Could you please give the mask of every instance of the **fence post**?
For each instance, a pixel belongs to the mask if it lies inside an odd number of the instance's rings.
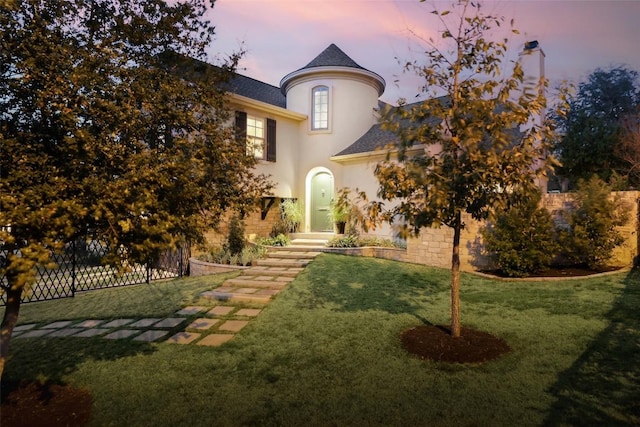
[[[178,254],[179,258],[179,277],[183,277],[184,275],[184,249],[181,245],[179,248]]]
[[[151,278],[151,264],[148,260],[146,264],[147,268],[147,272],[146,283],[149,284],[150,284]]]

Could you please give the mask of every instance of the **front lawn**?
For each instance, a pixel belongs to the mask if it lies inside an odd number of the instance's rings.
[[[494,362],[478,366],[447,365],[419,360],[400,348],[400,333],[406,329],[423,323],[448,324],[449,292],[449,271],[376,259],[323,254],[314,262],[232,340],[220,347],[181,346],[170,343],[147,344],[124,340],[61,338],[14,339],[4,381],[31,380],[58,382],[89,390],[93,399],[91,424],[97,426],[351,425],[498,426],[529,425],[635,425],[640,423],[640,273],[634,272],[576,281],[534,282],[499,282],[463,273],[461,289],[463,325],[484,330],[505,339],[513,351]],[[131,316],[169,316],[182,306],[198,303],[197,294],[223,281],[218,275],[85,293],[72,299],[24,305],[20,323]]]

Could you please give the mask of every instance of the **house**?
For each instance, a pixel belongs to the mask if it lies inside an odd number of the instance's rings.
[[[228,85],[231,106],[235,112],[236,128],[247,135],[248,148],[259,160],[257,171],[270,175],[275,185],[272,195],[263,197],[259,211],[245,219],[246,233],[267,236],[280,215],[278,204],[287,198],[301,201],[304,207],[304,216],[300,231],[305,233],[334,232],[328,216],[329,207],[338,190],[344,187],[357,188],[375,196],[379,184],[372,174],[376,164],[384,155],[378,148],[394,141],[395,135],[381,128],[378,112],[387,105],[379,99],[385,89],[385,80],[379,75],[362,67],[336,45],[332,44],[307,64],[283,77],[279,88],[242,75],[236,75]],[[418,239],[410,239],[404,260],[420,262],[428,258],[431,265],[450,266],[451,238],[447,229],[429,229]],[[538,79],[543,73],[544,53],[535,45],[526,60],[534,65],[525,67],[527,71],[533,70]],[[472,243],[477,231],[471,227],[466,257],[462,254],[463,266],[469,266],[477,256]],[[378,236],[392,238],[393,231],[388,227],[376,230]]]

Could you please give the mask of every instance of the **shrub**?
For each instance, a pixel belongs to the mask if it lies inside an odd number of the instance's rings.
[[[276,236],[262,239],[258,239],[257,243],[260,245],[269,246],[287,246],[291,243],[289,237],[285,234],[281,233]]]
[[[553,219],[547,209],[539,206],[541,195],[536,190],[527,197],[523,197],[505,209],[496,212],[494,222],[481,230],[485,246],[499,270],[508,276],[519,277],[542,271],[549,267],[557,253],[558,247]]]
[[[606,266],[611,257],[614,248],[622,244],[624,240],[621,234],[615,227],[623,225],[628,221],[628,212],[619,196],[611,197],[611,187],[597,176],[593,176],[587,181],[580,179],[573,197],[574,209],[564,214],[567,226],[560,234],[560,239],[563,249],[563,255],[571,262],[578,265],[585,265],[592,269],[600,269]]]
[[[282,225],[284,228],[286,233],[296,232],[303,218],[303,211],[302,206],[297,200],[291,199],[287,199],[282,202],[281,206],[281,211]]]
[[[244,230],[244,224],[237,216],[233,216],[230,221],[228,234],[225,248],[229,251],[231,255],[239,255],[245,247]]]
[[[359,246],[359,239],[355,236],[350,235],[346,235],[341,237],[335,237],[328,241],[327,244],[328,247],[341,248],[350,248]]]

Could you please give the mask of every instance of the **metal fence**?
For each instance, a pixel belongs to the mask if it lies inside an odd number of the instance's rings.
[[[190,251],[188,246],[182,247],[175,251],[166,252],[154,262],[129,264],[121,271],[113,267],[104,265],[100,262],[107,250],[98,242],[93,240],[79,240],[66,245],[65,249],[62,253],[52,255],[52,261],[58,266],[52,269],[43,267],[38,268],[36,281],[29,289],[24,291],[21,299],[23,303],[49,300],[72,297],[78,292],[148,283],[157,280],[181,277],[188,274],[188,263]],[[0,306],[6,305],[6,296],[3,292],[0,296]],[[6,278],[2,276],[0,280],[3,286],[7,285]]]

